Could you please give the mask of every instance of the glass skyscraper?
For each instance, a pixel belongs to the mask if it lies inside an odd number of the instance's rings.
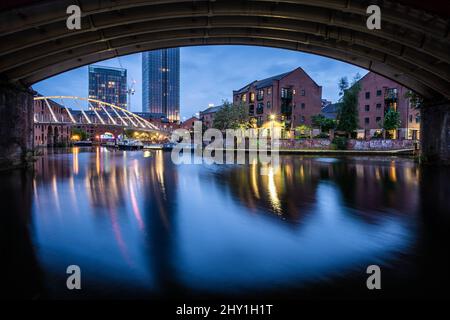
[[[89,98],[94,99],[113,104],[120,107],[127,109],[127,69],[109,67],[95,66],[90,65],[89,68]]]
[[[166,49],[143,52],[142,57],[142,90],[143,94],[142,107],[142,112],[159,113],[163,113],[171,121],[179,121],[180,117],[179,113],[180,109],[180,48],[173,48],[171,49]]]

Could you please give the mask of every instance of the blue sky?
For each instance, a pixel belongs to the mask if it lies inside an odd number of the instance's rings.
[[[323,98],[335,102],[338,98],[338,90],[337,85],[339,77],[346,76],[350,79],[359,72],[362,77],[368,71],[336,60],[299,52],[272,48],[245,46],[203,46],[199,47],[181,47],[181,112],[182,118],[188,118],[200,110],[205,109],[210,103],[218,105],[225,99],[232,100],[232,90],[238,89],[254,80],[260,79],[288,71],[300,66],[323,88]],[[86,97],[88,93],[88,74],[87,65],[64,73],[34,84],[33,88],[41,94],[46,95],[73,95]],[[128,70],[128,81],[137,80],[136,93],[132,98],[131,106],[132,111],[141,111],[142,105],[142,92],[141,53],[95,63],[99,65],[118,67],[122,66]]]

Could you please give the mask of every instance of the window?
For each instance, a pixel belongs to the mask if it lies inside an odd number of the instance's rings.
[[[289,98],[289,93],[288,89],[284,88],[282,88],[281,91],[281,98]]]
[[[370,99],[370,92],[366,92],[365,94],[365,98],[368,99]]]
[[[257,109],[257,114],[262,114],[264,111],[264,103],[260,102],[259,104],[258,102]]]
[[[252,115],[254,114],[254,105],[250,105],[249,108],[249,114]]]
[[[241,101],[245,103],[247,100],[247,95],[245,94],[243,94],[241,99],[243,100]]]
[[[256,93],[252,92],[250,94],[250,102],[254,102],[255,100],[255,94]]]
[[[377,123],[381,122],[381,117],[376,117],[376,121]]]
[[[305,123],[305,117],[303,116],[301,116],[301,122],[304,123]]]
[[[305,109],[305,103],[301,103],[301,109]]]
[[[301,96],[305,96],[306,94],[305,90],[303,88],[301,91]]]
[[[381,108],[381,103],[377,103],[379,104],[376,104],[376,108],[379,109]]]
[[[382,90],[377,90],[376,94],[377,96],[381,96],[382,94]]]
[[[413,121],[413,115],[409,115],[409,122],[412,123]]]
[[[271,102],[267,102],[267,108],[270,109],[271,107]]]
[[[272,94],[272,88],[269,87],[267,90],[267,94],[270,95]]]
[[[262,100],[264,97],[264,89],[259,89],[261,90],[258,90],[257,98],[258,100]]]
[[[365,124],[369,124],[370,123],[370,119],[371,118],[367,117],[365,119]]]
[[[420,123],[420,116],[418,115],[416,115],[416,123]]]
[[[370,111],[370,105],[365,105],[365,111],[368,112]]]

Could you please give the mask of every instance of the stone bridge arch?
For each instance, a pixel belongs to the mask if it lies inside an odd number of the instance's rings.
[[[76,67],[119,56],[154,49],[181,46],[220,44],[235,44],[258,45],[289,49],[326,56],[353,64],[375,72],[393,80],[417,92],[426,98],[429,109],[434,111],[423,115],[423,148],[431,158],[450,160],[449,104],[450,94],[450,27],[448,7],[444,2],[436,0],[421,1],[411,0],[390,1],[346,0],[189,0],[77,0],[82,11],[81,30],[68,30],[66,26],[66,8],[73,4],[73,0],[17,0],[0,5],[0,76],[5,85],[26,88],[36,82]],[[372,4],[377,4],[381,7],[382,23],[380,30],[370,30],[366,27],[367,7]]]

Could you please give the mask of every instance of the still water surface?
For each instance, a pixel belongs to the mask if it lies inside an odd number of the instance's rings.
[[[442,290],[448,282],[448,258],[450,247],[448,235],[449,209],[448,169],[421,170],[410,158],[396,158],[280,156],[281,170],[266,176],[259,175],[261,164],[239,165],[173,165],[168,151],[125,152],[98,148],[74,148],[69,150],[47,153],[35,163],[34,171],[0,175],[3,190],[9,183],[24,196],[7,198],[9,212],[19,211],[25,218],[25,227],[16,235],[25,253],[11,259],[13,272],[27,272],[29,279],[22,284],[21,292],[28,292],[35,297],[99,297],[140,298],[185,296],[340,297],[370,296],[365,284],[367,266],[375,264],[383,268],[383,293],[393,297],[430,295],[443,296]],[[65,289],[67,265],[79,265],[82,271],[82,291],[74,293]]]

